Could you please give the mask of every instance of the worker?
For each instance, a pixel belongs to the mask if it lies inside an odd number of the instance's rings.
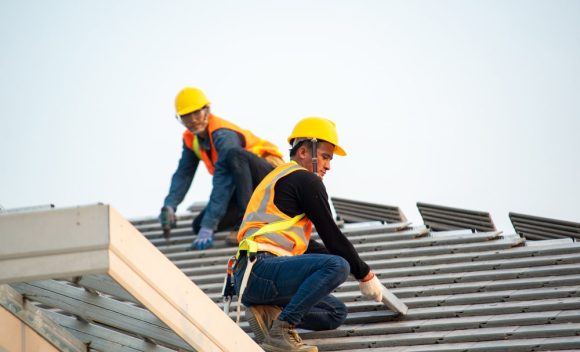
[[[172,177],[169,192],[166,197],[159,218],[165,235],[168,240],[172,229],[176,227],[176,218],[175,214],[177,207],[183,200],[191,185],[200,161],[204,164],[208,171],[213,176],[212,181],[213,187],[207,205],[193,221],[192,226],[193,233],[197,235],[191,245],[191,249],[201,250],[213,247],[213,236],[215,231],[229,228],[232,232],[226,237],[226,244],[237,246],[237,234],[245,209],[253,190],[261,180],[266,175],[276,166],[283,163],[282,155],[275,145],[228,121],[212,114],[210,108],[210,103],[203,91],[197,88],[187,87],[179,92],[175,99],[176,118],[186,129],[183,134],[182,154],[177,169]]]
[[[247,208],[238,234],[239,248],[237,261],[233,268],[234,285],[240,301],[246,306],[246,317],[257,341],[265,351],[317,351],[317,347],[303,343],[295,327],[311,330],[324,330],[335,329],[343,323],[347,315],[346,305],[331,294],[351,274],[359,281],[361,293],[366,297],[378,301],[382,299],[382,286],[367,264],[360,258],[354,247],[337,226],[332,216],[327,194],[323,181],[334,155],[345,156],[346,152],[339,145],[335,124],[327,118],[311,117],[300,120],[295,126],[288,140],[291,146],[290,162],[279,166],[269,173],[255,189]],[[310,238],[313,224],[323,244]]]

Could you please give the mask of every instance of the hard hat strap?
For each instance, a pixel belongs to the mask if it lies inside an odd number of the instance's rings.
[[[313,172],[317,175],[318,175],[317,168],[317,144],[318,142],[316,138],[312,138],[311,140],[312,148],[312,158]]]

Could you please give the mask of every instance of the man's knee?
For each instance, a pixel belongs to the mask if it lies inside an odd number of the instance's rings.
[[[348,262],[343,258],[339,256],[331,255],[327,264],[330,269],[335,273],[335,278],[337,282],[337,286],[341,284],[346,281],[350,272],[350,266]]]
[[[223,156],[229,166],[234,168],[238,167],[241,163],[247,163],[247,157],[246,153],[249,153],[245,150],[240,148],[234,148],[227,150],[225,155]]]
[[[337,328],[342,325],[345,321],[347,317],[348,313],[348,309],[344,303],[340,302],[342,304],[338,304],[334,307],[334,311],[328,321],[328,330],[332,330]]]

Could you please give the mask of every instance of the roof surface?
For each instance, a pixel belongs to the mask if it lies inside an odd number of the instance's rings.
[[[387,223],[383,221],[367,221],[345,224],[343,230],[364,260],[368,263],[384,285],[410,308],[406,317],[398,316],[380,304],[363,299],[358,289],[358,283],[352,278],[337,289],[335,295],[348,304],[349,314],[345,324],[336,330],[316,332],[301,331],[301,335],[307,343],[317,345],[320,351],[395,351],[400,352],[423,351],[509,351],[580,350],[580,245],[568,238],[555,240],[531,241],[514,234],[505,234],[500,231],[474,232],[468,229],[434,232],[423,225],[413,225],[407,222]],[[178,229],[174,230],[169,244],[163,239],[156,219],[144,219],[133,222],[142,233],[205,292],[218,305],[222,307],[221,289],[227,260],[237,250],[224,245],[225,232],[216,234],[215,248],[204,251],[188,251],[192,238],[190,227],[193,215],[179,216]],[[248,324],[242,319],[241,327],[251,335]]]
[[[472,228],[436,232],[424,225],[408,223],[399,208],[342,200],[337,212],[346,222],[343,231],[385,286],[409,307],[408,316],[399,316],[380,304],[364,299],[359,292],[357,282],[351,279],[337,289],[335,295],[346,303],[350,312],[345,324],[336,330],[315,332],[299,331],[306,343],[318,345],[320,351],[548,351],[580,351],[580,245],[569,238],[533,241],[519,235],[492,231],[474,232]],[[106,275],[88,275],[67,281],[53,280],[11,284],[15,291],[6,293],[1,298],[22,295],[43,313],[41,317],[55,322],[95,351],[167,351],[194,350],[136,299]],[[203,251],[190,251],[189,246],[194,237],[191,232],[191,222],[199,208],[193,208],[193,213],[181,216],[169,242],[163,238],[157,219],[153,217],[131,221],[135,227],[209,297],[219,308],[223,308],[221,291],[226,262],[236,249],[225,245],[223,240],[228,233],[216,233],[215,248]],[[457,212],[449,219],[449,209],[467,213],[459,209],[446,208],[444,216],[455,224]],[[244,317],[243,306],[241,328],[252,336]],[[234,308],[229,316],[235,320]]]

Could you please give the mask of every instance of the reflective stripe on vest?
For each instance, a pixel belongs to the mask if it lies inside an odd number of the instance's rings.
[[[240,250],[257,251],[267,251],[277,255],[296,255],[304,253],[309,242],[312,225],[304,213],[291,218],[277,209],[273,203],[274,199],[274,187],[278,180],[287,175],[298,170],[305,169],[293,162],[280,166],[270,173],[257,187],[248,205],[238,237],[240,241]]]
[[[202,159],[200,147],[199,143],[199,139],[196,137],[194,137],[193,140],[193,144],[191,148],[200,161]]]

